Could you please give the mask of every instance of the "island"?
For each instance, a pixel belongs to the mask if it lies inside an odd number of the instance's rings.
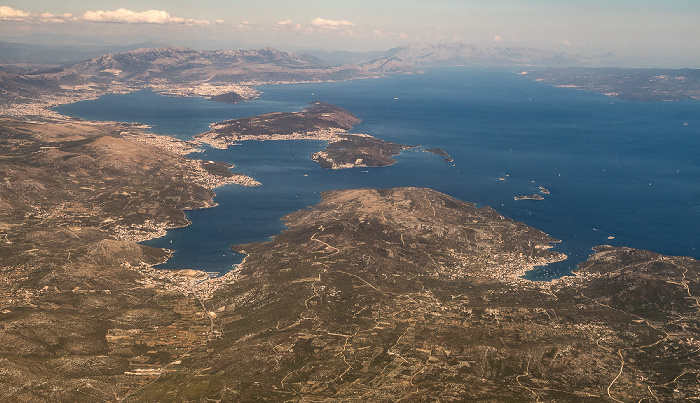
[[[426,148],[425,151],[428,152],[444,157],[444,161],[447,162],[454,162],[454,160],[448,153],[443,150],[439,148]]]
[[[665,69],[599,68],[572,67],[568,68],[539,68],[520,73],[537,81],[549,83],[561,87],[579,89],[598,93],[625,100],[640,101],[673,101],[693,99],[700,99],[700,69]]]
[[[318,151],[310,157],[324,168],[335,169],[358,167],[378,167],[391,165],[396,162],[392,157],[404,149],[418,147],[388,142],[365,134],[347,133],[351,128],[362,121],[350,112],[340,107],[322,102],[312,102],[309,107],[299,112],[278,112],[210,124],[210,131],[196,135],[195,139],[218,148],[225,148],[240,141],[253,140],[261,141],[270,140],[323,140],[329,143],[325,151]]]
[[[226,103],[233,103],[233,104],[247,100],[247,98],[243,96],[236,92],[229,92],[225,93],[212,96],[209,99],[212,101]]]
[[[450,155],[445,151],[439,148],[426,148],[425,151],[428,152],[435,154],[439,156],[446,157],[450,157]]]
[[[320,151],[312,154],[311,158],[319,163],[322,168],[335,169],[358,167],[378,167],[391,165],[397,161],[391,157],[398,154],[405,149],[415,147],[385,141],[368,136],[346,134],[342,140],[334,141],[329,143],[325,151]]]
[[[530,195],[515,196],[514,199],[514,200],[518,201],[523,200],[542,200],[545,198],[540,194],[534,194]]]

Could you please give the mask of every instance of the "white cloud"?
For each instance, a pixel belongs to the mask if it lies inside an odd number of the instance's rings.
[[[27,20],[31,15],[30,13],[19,10],[6,6],[0,6],[0,20],[20,21]]]
[[[121,8],[114,11],[88,11],[83,15],[82,19],[87,21],[96,22],[111,22],[134,23],[152,23],[156,24],[175,23],[184,23],[184,18],[172,17],[166,11],[158,10],[150,10],[143,12],[137,12]]]
[[[255,23],[251,23],[250,21],[244,20],[239,24],[235,26],[236,29],[240,31],[256,32],[257,31],[265,31],[265,29],[262,25]]]
[[[142,12],[138,12],[122,8],[112,11],[88,11],[80,17],[74,18],[71,13],[55,14],[48,12],[37,14],[22,11],[6,6],[0,6],[0,21],[56,22],[61,22],[81,20],[90,22],[125,23],[170,24],[199,25],[208,25],[211,23],[205,20],[189,19],[171,16],[168,12],[161,10],[150,10]]]
[[[210,25],[210,22],[207,20],[188,19],[185,21],[186,25],[193,26],[203,26]]]
[[[73,19],[71,13],[57,14],[46,12],[39,15],[5,6],[0,6],[0,21],[9,21],[40,22],[65,22]]]
[[[68,13],[61,14],[59,15],[46,12],[47,13],[42,13],[40,16],[41,20],[45,22],[64,22],[70,20],[72,20],[72,14]]]
[[[209,21],[204,20],[186,19],[179,17],[174,17],[164,10],[150,10],[142,12],[138,12],[122,8],[112,11],[88,11],[80,18],[85,21],[94,22],[123,23],[169,24],[204,25],[209,25]]]
[[[276,23],[276,28],[283,30],[289,30],[297,32],[304,32],[309,33],[313,32],[313,28],[304,27],[300,24],[294,24],[293,21],[288,19],[289,20],[280,21]]]
[[[356,25],[350,21],[344,20],[329,20],[320,18],[316,18],[310,22],[313,26],[321,28],[335,29],[343,27],[353,27]]]

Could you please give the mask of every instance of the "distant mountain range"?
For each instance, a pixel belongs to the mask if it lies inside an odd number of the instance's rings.
[[[488,66],[591,66],[600,63],[600,59],[583,57],[528,48],[511,48],[479,47],[468,44],[454,44],[444,45],[417,44],[392,49],[382,55],[372,52],[354,54],[350,52],[318,54],[332,60],[328,61],[308,53],[302,55],[269,48],[254,50],[232,50],[200,51],[182,47],[145,48],[122,53],[114,53],[98,57],[66,67],[65,72],[80,77],[91,77],[95,79],[110,80],[117,76],[121,80],[144,82],[152,80],[167,80],[171,82],[210,81],[235,82],[257,80],[263,82],[337,80],[358,78],[374,74],[416,72],[420,67],[459,65]]]
[[[422,67],[435,66],[454,66],[458,65],[475,66],[592,66],[614,59],[614,55],[608,55],[597,57],[587,57],[524,47],[485,47],[461,43],[453,43],[451,44],[415,44],[391,49],[383,56],[388,59],[395,59],[411,63],[416,66]]]
[[[90,97],[109,92],[132,91],[139,88],[157,88],[162,92],[179,85],[181,95],[199,95],[203,94],[182,92],[182,88],[204,84],[225,85],[255,85],[270,83],[338,81],[381,76],[392,73],[414,73],[425,67],[452,66],[517,66],[527,68],[531,77],[558,85],[569,85],[630,99],[650,99],[647,93],[653,90],[655,99],[672,99],[695,98],[695,89],[692,95],[679,93],[679,86],[686,87],[695,74],[662,72],[684,80],[655,80],[664,85],[657,88],[638,88],[643,93],[630,96],[621,96],[625,91],[611,84],[617,74],[628,74],[624,70],[604,71],[603,78],[592,71],[603,71],[593,67],[610,64],[616,56],[586,57],[522,47],[482,47],[469,44],[415,44],[392,49],[380,56],[375,52],[358,53],[344,52],[317,54],[329,58],[331,62],[311,54],[299,54],[268,48],[252,50],[226,50],[206,51],[180,47],[143,48],[97,56],[83,61],[54,65],[16,64],[0,68],[0,103],[31,102],[46,93],[75,96],[76,91],[90,92]],[[0,53],[0,60],[7,60],[13,53],[16,60],[30,61],[21,57],[22,49],[41,50],[39,45],[25,45],[16,47],[0,42],[0,49],[15,49],[7,54]],[[570,65],[584,70],[560,69]],[[665,89],[673,83],[673,91]],[[646,71],[635,75],[646,76]],[[667,96],[670,91],[679,94]],[[206,96],[220,95],[214,92]],[[655,76],[662,73],[649,72]]]
[[[607,95],[621,99],[636,101],[666,101],[687,100],[691,99],[700,100],[700,69],[642,69],[620,68],[541,68],[526,72],[528,77],[535,80],[552,84],[561,87],[575,88]]]
[[[155,80],[166,80],[179,83],[195,81],[211,81],[232,82],[257,80],[261,81],[308,80],[322,77],[326,78],[329,74],[340,70],[332,71],[329,64],[311,55],[299,55],[268,48],[256,50],[234,50],[200,51],[179,47],[140,49],[124,53],[110,54],[98,57],[66,67],[65,73],[77,77],[90,77],[99,81],[117,79],[143,83]]]
[[[312,55],[334,65],[356,64],[360,64],[380,58],[385,56],[386,51],[355,52],[347,51],[336,51],[332,52],[313,50],[306,50],[301,53]]]
[[[25,65],[30,64],[59,65],[81,61],[91,58],[111,53],[126,52],[141,48],[156,47],[163,46],[155,43],[140,43],[123,46],[97,45],[79,45],[75,44],[61,45],[45,45],[0,41],[0,65]]]
[[[433,66],[458,65],[500,66],[509,65],[536,66],[590,66],[597,65],[604,61],[614,60],[614,55],[609,54],[597,57],[587,57],[524,47],[486,47],[462,43],[440,44],[428,44],[422,43],[393,48],[389,51],[355,52],[341,51],[329,52],[310,50],[304,52],[304,58],[309,59],[312,54],[317,62],[322,61],[335,66],[372,62],[379,59],[395,59],[418,67]],[[27,43],[15,43],[0,41],[0,65],[17,64],[51,64],[56,65],[72,63],[106,55],[127,54],[139,49],[133,56],[147,56],[143,50],[161,48],[157,43],[142,43],[123,46],[114,46],[93,44],[80,46],[76,44],[60,45],[46,45]],[[179,49],[199,53],[203,57],[219,58],[223,52],[256,52],[254,51],[200,51],[184,48],[163,47],[163,49]],[[290,56],[294,53],[279,52]]]
[[[238,84],[255,85],[267,83],[335,81],[381,76],[393,67],[391,63],[384,62],[368,65],[353,64],[334,66],[312,55],[301,55],[272,49],[200,51],[181,47],[162,47],[158,48],[145,48],[119,53],[113,53],[62,66],[48,66],[31,67],[17,66],[0,68],[0,102],[25,102],[45,94],[48,90],[70,92],[70,87],[83,86],[82,91],[120,92],[157,85],[162,86],[212,84]]]

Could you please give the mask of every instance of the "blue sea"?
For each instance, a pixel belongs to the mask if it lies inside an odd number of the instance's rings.
[[[234,163],[234,171],[252,176],[264,185],[251,189],[234,185],[216,188],[218,207],[187,212],[191,224],[145,244],[176,250],[164,268],[192,268],[225,273],[243,258],[230,249],[231,244],[264,241],[286,228],[279,217],[319,202],[321,191],[344,188],[413,186],[433,188],[459,199],[493,207],[503,215],[524,222],[561,240],[554,248],[570,256],[566,261],[544,266],[526,274],[527,279],[546,280],[566,275],[591,254],[594,245],[628,246],[671,255],[700,256],[700,101],[630,102],[578,90],[535,82],[509,69],[450,68],[429,70],[422,74],[342,82],[263,86],[261,98],[238,104],[222,104],[199,98],[164,97],[149,91],[103,97],[56,108],[60,113],[85,119],[139,122],[153,126],[151,131],[186,139],[206,130],[211,122],[277,111],[299,111],[312,101],[324,101],[346,108],[363,120],[352,132],[367,133],[381,139],[406,144],[421,144],[421,148],[404,151],[392,167],[325,170],[310,160],[310,154],[326,147],[319,141],[244,142],[227,150],[209,149],[192,157]],[[515,196],[538,193],[541,185],[551,192],[542,200],[514,200]],[[431,147],[442,148],[455,159],[452,163],[422,150]]]

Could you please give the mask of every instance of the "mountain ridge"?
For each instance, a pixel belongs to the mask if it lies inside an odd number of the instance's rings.
[[[112,53],[59,67],[43,68],[17,68],[0,70],[0,115],[19,116],[51,114],[47,109],[56,105],[96,98],[106,93],[123,93],[148,88],[164,94],[180,96],[205,96],[209,98],[218,95],[236,93],[246,100],[257,96],[258,92],[248,86],[283,83],[337,81],[384,76],[390,69],[379,66],[365,66],[353,64],[334,66],[312,55],[300,55],[271,48],[236,50],[201,51],[183,47],[161,47],[157,48],[142,48],[128,52]]]
[[[604,60],[614,59],[614,55],[609,55],[594,57],[588,57],[527,47],[504,47],[482,46],[466,43],[437,44],[423,43],[416,43],[405,46],[395,47],[385,53],[384,58],[395,58],[405,61],[409,61],[421,67],[430,67],[460,65],[487,66],[546,66],[550,67],[557,66],[591,66],[600,64]]]

